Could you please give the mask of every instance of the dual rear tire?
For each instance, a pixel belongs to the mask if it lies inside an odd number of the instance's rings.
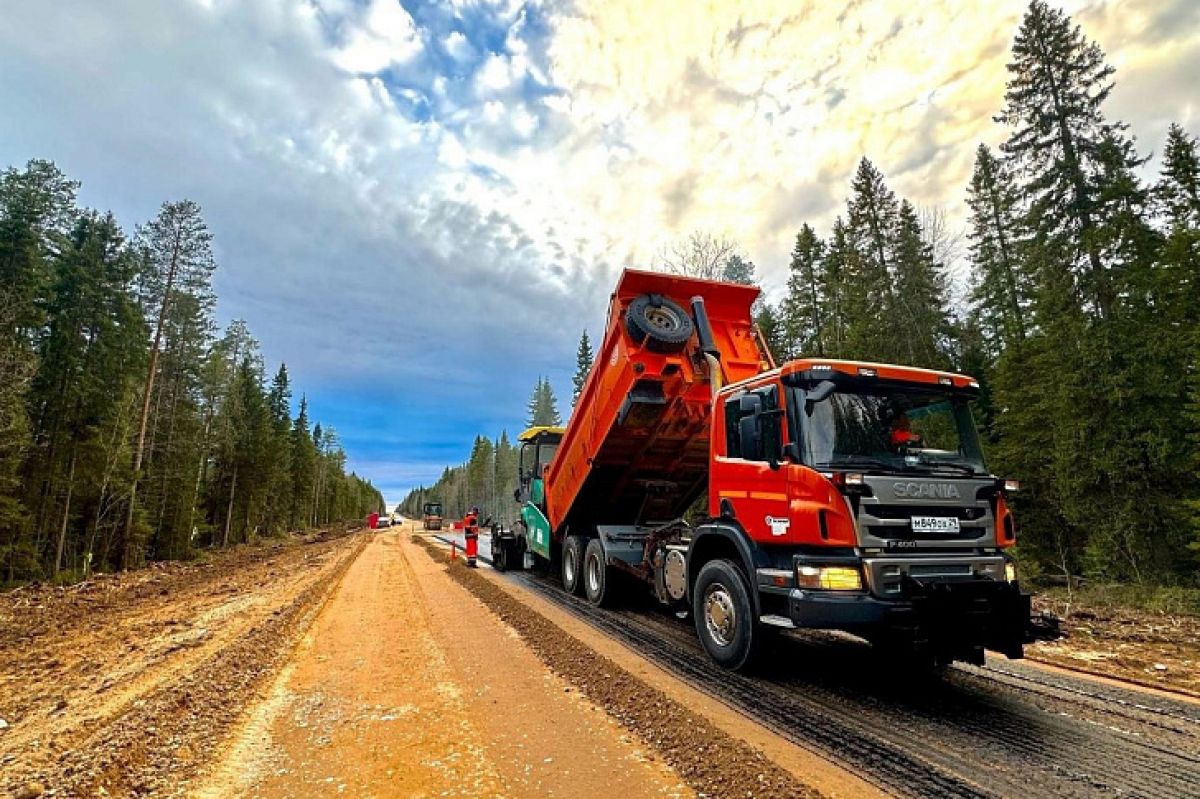
[[[583,591],[583,563],[586,540],[583,536],[566,536],[563,543],[561,561],[561,572],[563,587],[569,594],[580,595]]]
[[[607,563],[602,544],[598,538],[589,538],[582,536],[568,536],[563,543],[561,563],[562,582],[565,590],[571,594],[584,596],[591,604],[602,607],[610,606],[614,595],[612,570]]]

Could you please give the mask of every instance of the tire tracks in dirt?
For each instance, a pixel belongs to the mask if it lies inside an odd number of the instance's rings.
[[[822,797],[820,790],[801,782],[744,741],[736,739],[645,681],[598,653],[478,573],[456,560],[448,566],[448,573],[509,625],[551,670],[576,687],[590,701],[605,709],[616,721],[650,746],[700,795],[719,797]],[[435,558],[444,559],[445,552],[422,537],[413,536]]]

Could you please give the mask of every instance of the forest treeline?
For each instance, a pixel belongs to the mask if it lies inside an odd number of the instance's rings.
[[[1138,150],[1125,124],[1104,112],[1115,74],[1101,51],[1067,15],[1039,1],[1030,4],[1014,40],[1004,101],[995,119],[1008,133],[998,151],[980,144],[967,191],[968,228],[963,245],[942,214],[920,209],[890,189],[878,167],[864,157],[854,174],[844,211],[824,236],[805,223],[796,236],[786,294],[778,303],[759,303],[755,316],[778,360],[809,355],[895,362],[961,371],[978,377],[984,389],[976,409],[992,471],[1023,481],[1017,504],[1022,567],[1028,576],[1048,573],[1157,584],[1196,584],[1200,537],[1200,162],[1196,139],[1173,124],[1154,164]],[[496,496],[507,502],[516,476],[506,436],[496,443],[477,438],[469,464],[446,471],[434,487],[413,492],[405,509],[414,514],[428,495],[446,502],[453,513]],[[746,283],[754,282],[754,267],[728,239],[699,232],[658,256],[660,269]],[[954,296],[951,269],[964,259],[971,265],[966,299]],[[586,372],[583,340],[575,385]]]
[[[346,459],[333,429],[310,424],[305,400],[292,418],[292,389],[283,364],[268,381],[256,341],[241,320],[218,332],[214,317],[212,237],[195,202],[165,203],[156,217],[127,236],[113,215],[77,206],[78,186],[49,161],[36,160],[0,173],[0,582],[85,576],[90,571],[137,567],[148,560],[187,558],[197,547],[233,545],[260,536],[360,518],[384,504],[372,484],[345,470]]]
[[[472,506],[480,509],[481,521],[491,520],[511,524],[516,521],[518,509],[512,495],[518,479],[519,443],[510,439],[506,429],[494,440],[476,435],[468,461],[458,466],[446,467],[437,481],[430,487],[419,487],[409,492],[401,502],[398,511],[407,518],[421,518],[424,503],[431,501],[442,502],[445,518],[460,519]],[[525,427],[562,425],[556,396],[548,378],[539,377],[528,401]],[[581,339],[575,381],[575,398],[591,365],[593,353],[585,331]]]

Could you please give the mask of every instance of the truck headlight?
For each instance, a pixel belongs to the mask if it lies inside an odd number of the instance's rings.
[[[1010,561],[1005,561],[1005,580],[1010,583],[1017,582],[1017,570],[1014,562]]]
[[[818,566],[805,564],[797,567],[797,585],[802,588],[839,591],[862,591],[861,573],[857,567],[847,566]]]

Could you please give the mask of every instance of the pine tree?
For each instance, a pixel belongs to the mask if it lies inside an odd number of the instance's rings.
[[[207,293],[214,267],[211,245],[212,237],[203,221],[199,205],[186,200],[181,202],[164,204],[157,217],[138,231],[139,245],[145,253],[147,269],[144,274],[143,291],[147,311],[156,317],[147,375],[144,383],[142,408],[132,463],[132,479],[121,551],[121,568],[129,568],[138,556],[142,535],[135,527],[138,488],[144,461],[146,436],[164,331],[172,304],[180,293]]]
[[[577,350],[577,365],[573,380],[572,408],[576,404],[582,391],[594,360],[594,353],[586,329],[582,333]]]
[[[824,356],[826,352],[822,327],[825,313],[825,301],[821,289],[821,262],[824,257],[824,245],[809,225],[804,223],[793,247],[789,269],[788,292],[783,304],[783,330],[787,344],[780,356],[787,357],[797,354]]]
[[[1019,228],[1019,198],[1007,169],[982,143],[976,153],[975,165],[968,191],[970,256],[976,279],[970,299],[978,312],[980,325],[994,353],[1008,346],[1020,345],[1028,331],[1027,317],[1030,291],[1027,274],[1022,270],[1019,249],[1022,233]]]

